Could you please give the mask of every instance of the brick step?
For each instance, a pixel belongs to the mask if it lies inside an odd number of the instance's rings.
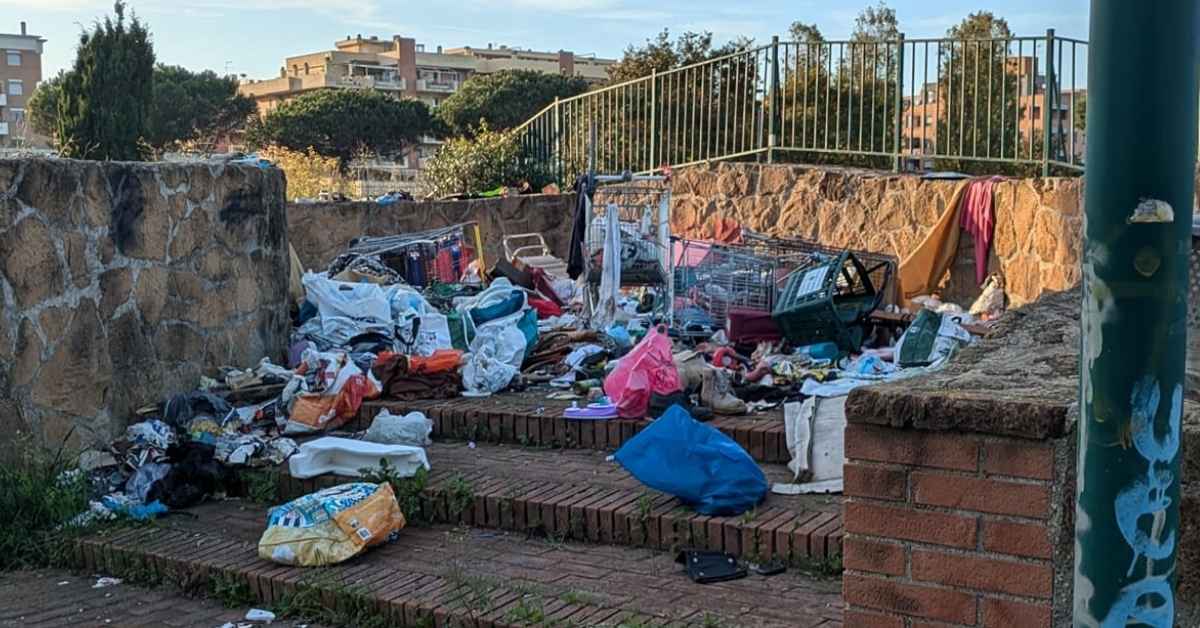
[[[576,421],[564,419],[561,413],[571,402],[544,399],[544,394],[513,393],[484,398],[462,398],[449,400],[373,401],[364,403],[352,428],[364,430],[381,410],[386,409],[393,414],[404,414],[414,411],[421,411],[434,422],[434,438],[467,440],[550,447],[614,451],[646,426],[650,421],[621,419],[602,421]],[[710,424],[738,442],[757,462],[786,463],[791,459],[786,446],[786,433],[781,409],[760,415],[725,417],[713,417]]]
[[[444,523],[457,523],[553,538],[671,550],[685,545],[720,550],[745,558],[779,557],[790,561],[832,563],[840,562],[842,539],[840,496],[785,496],[770,494],[755,511],[734,517],[701,516],[670,495],[647,488],[615,462],[606,462],[604,453],[587,450],[533,448],[483,444],[472,447],[465,443],[437,442],[426,450],[432,467],[418,519]],[[355,479],[330,475],[304,480],[280,476],[280,496],[290,499]],[[790,481],[791,473],[782,465],[761,465],[769,481]]]
[[[838,580],[816,579],[794,571],[768,578],[756,576],[714,585],[692,584],[667,554],[647,554],[644,550],[532,540],[517,535],[446,526],[405,528],[394,543],[380,546],[342,564],[320,569],[281,566],[258,558],[256,545],[266,521],[266,507],[233,500],[191,508],[196,518],[170,517],[156,525],[121,529],[85,537],[75,544],[75,557],[80,569],[143,581],[157,581],[200,594],[237,587],[250,594],[258,607],[296,608],[301,600],[364,617],[389,625],[437,628],[444,626],[728,626],[836,628],[843,624]]]

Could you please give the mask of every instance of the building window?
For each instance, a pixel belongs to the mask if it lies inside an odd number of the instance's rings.
[[[14,108],[9,110],[9,120],[14,123],[21,124],[25,119],[25,110],[21,108]]]
[[[10,79],[8,82],[8,88],[7,93],[11,96],[23,96],[23,82],[18,79]]]
[[[20,66],[22,60],[20,51],[10,50],[6,52],[7,66]]]

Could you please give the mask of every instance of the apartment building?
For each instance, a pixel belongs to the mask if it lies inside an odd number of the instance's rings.
[[[0,33],[0,146],[41,145],[40,137],[36,139],[26,120],[26,104],[42,77],[42,56],[45,39],[28,33],[26,22],[20,22],[20,34]]]
[[[939,120],[957,119],[961,115],[965,120],[965,127],[969,133],[974,129],[972,115],[978,116],[981,127],[985,124],[989,104],[985,67],[983,80],[979,84],[980,100],[971,107],[964,108],[961,99],[963,84],[951,85],[949,81],[927,83],[920,87],[915,95],[905,96],[901,132],[903,145],[915,156],[937,152]],[[1008,58],[1005,69],[1010,79],[1005,85],[1004,99],[1009,104],[1004,112],[1007,125],[1014,121],[1021,138],[1011,138],[1014,143],[1021,142],[1020,149],[1023,154],[1027,153],[1030,136],[1040,142],[1046,120],[1044,109],[1047,105],[1046,75],[1037,73],[1037,59],[1030,57]],[[1071,99],[1070,92],[1061,92],[1061,97],[1048,105],[1053,108],[1050,113],[1051,132],[1064,135],[1072,132]],[[996,96],[990,105],[998,116],[1001,106],[1000,97]],[[948,151],[943,145],[942,152]],[[1076,152],[1080,151],[1078,142]]]
[[[467,47],[429,50],[412,38],[394,36],[391,40],[359,35],[336,42],[333,49],[286,58],[279,77],[265,80],[243,80],[239,92],[256,100],[260,114],[265,114],[287,100],[309,91],[320,89],[377,89],[402,97],[422,100],[431,107],[436,107],[472,75],[519,69],[581,77],[594,83],[608,80],[607,70],[616,60],[577,55],[569,51],[544,52],[490,44],[482,49]],[[410,166],[415,168],[436,149],[437,142],[428,138],[409,160]]]

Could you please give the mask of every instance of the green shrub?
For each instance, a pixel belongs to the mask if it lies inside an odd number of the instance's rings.
[[[445,142],[427,164],[423,174],[427,188],[436,197],[485,192],[503,186],[517,186],[525,181],[538,190],[552,179],[530,160],[525,159],[516,133],[512,131],[495,131],[483,123],[473,138],[454,138]]]
[[[36,567],[61,566],[70,554],[73,541],[84,529],[70,522],[88,508],[88,488],[86,478],[76,468],[74,457],[65,456],[61,448],[54,454],[33,446],[13,448],[23,454],[12,464],[0,465],[0,571]]]

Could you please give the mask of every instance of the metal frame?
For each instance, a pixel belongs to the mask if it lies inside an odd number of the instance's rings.
[[[1077,89],[1086,83],[1087,41],[1058,37],[1052,28],[1044,36],[978,39],[898,39],[885,41],[786,42],[774,37],[770,43],[555,101],[516,129],[526,162],[562,182],[587,171],[589,156],[594,151],[596,171],[652,173],[664,165],[679,167],[717,160],[754,159],[767,161],[836,155],[869,163],[890,164],[899,171],[907,160],[942,160],[949,169],[969,162],[977,169],[1000,163],[1038,167],[1044,176],[1052,171],[1083,172],[1081,130],[1074,127]]]

